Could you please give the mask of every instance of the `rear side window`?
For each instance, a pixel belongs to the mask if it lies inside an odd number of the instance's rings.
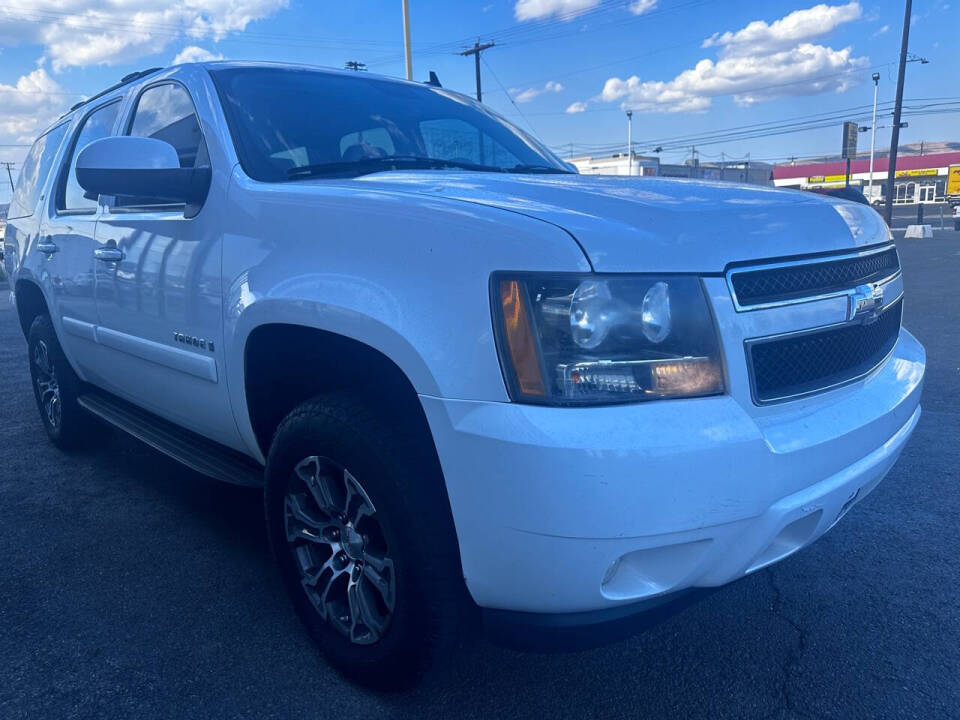
[[[128,135],[152,138],[166,142],[175,148],[181,168],[192,168],[209,165],[209,161],[198,118],[190,95],[180,84],[167,83],[147,88],[138,99]],[[123,197],[116,200],[116,206],[139,206],[171,205],[168,201],[152,198]]]
[[[120,102],[115,102],[97,109],[85,119],[75,141],[67,166],[67,172],[61,195],[58,199],[57,207],[58,211],[77,212],[95,212],[97,205],[97,199],[89,199],[84,196],[84,191],[77,181],[75,170],[78,155],[84,147],[94,141],[111,135],[113,130],[120,107]]]
[[[66,134],[69,123],[63,123],[40,137],[33,145],[23,165],[9,209],[9,217],[13,218],[30,216],[34,212],[41,192],[50,173],[53,162]]]

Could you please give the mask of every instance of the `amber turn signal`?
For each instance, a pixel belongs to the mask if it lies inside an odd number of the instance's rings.
[[[528,311],[520,283],[516,280],[501,280],[499,285],[504,324],[504,331],[519,390],[525,395],[544,396],[546,392]]]

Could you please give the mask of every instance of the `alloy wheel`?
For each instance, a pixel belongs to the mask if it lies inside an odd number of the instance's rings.
[[[396,576],[386,539],[375,508],[364,488],[347,469],[325,457],[311,456],[300,461],[295,467],[284,503],[286,538],[300,574],[301,584],[311,603],[322,618],[354,644],[372,645],[383,637],[393,616],[396,599]]]
[[[59,385],[54,367],[47,344],[43,340],[39,340],[35,345],[33,353],[34,379],[42,414],[51,427],[55,429],[59,428],[62,420],[62,408]]]

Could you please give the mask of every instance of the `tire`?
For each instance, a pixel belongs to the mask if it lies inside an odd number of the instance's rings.
[[[460,624],[462,580],[457,543],[443,480],[432,445],[409,430],[412,423],[394,422],[372,410],[374,404],[345,394],[314,398],[295,409],[280,423],[269,453],[266,473],[265,512],[271,543],[296,611],[330,663],[355,682],[380,689],[401,689],[413,685],[436,658],[453,648]]]
[[[28,333],[28,356],[33,390],[44,428],[49,438],[58,448],[69,451],[87,447],[96,429],[102,427],[78,404],[81,382],[68,362],[58,341],[49,316],[42,314],[35,318]]]

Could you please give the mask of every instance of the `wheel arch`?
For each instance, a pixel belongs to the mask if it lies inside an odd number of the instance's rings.
[[[266,456],[278,425],[297,405],[319,395],[353,389],[398,420],[415,423],[436,454],[433,438],[415,386],[406,372],[384,352],[360,340],[320,328],[293,323],[271,322],[256,326],[246,336],[243,347],[243,394],[246,412],[258,449]]]
[[[14,288],[18,318],[24,337],[29,335],[30,328],[36,317],[42,314],[50,314],[48,304],[41,288],[38,284],[30,280],[21,279],[16,282]]]

